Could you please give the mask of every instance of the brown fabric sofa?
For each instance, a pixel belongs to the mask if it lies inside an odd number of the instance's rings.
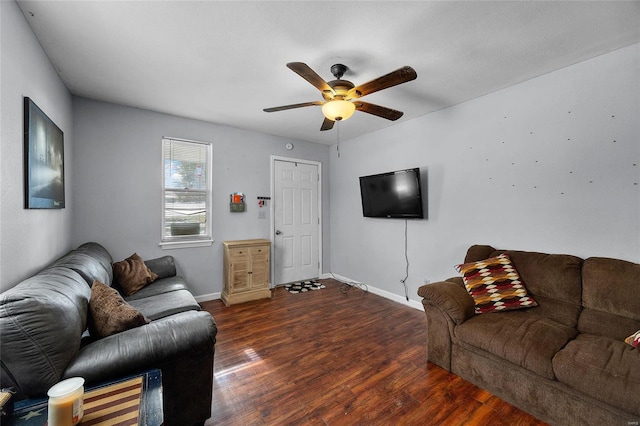
[[[504,253],[508,254],[528,292],[539,303],[537,307],[493,313],[475,314],[473,300],[466,290],[461,277],[422,286],[418,290],[427,316],[429,360],[545,421],[556,425],[620,425],[637,424],[640,420],[640,349],[627,344],[624,339],[640,329],[640,264],[614,259],[593,257],[584,260],[576,256],[519,251],[497,250],[490,246],[473,245],[467,252],[464,263],[479,261]]]

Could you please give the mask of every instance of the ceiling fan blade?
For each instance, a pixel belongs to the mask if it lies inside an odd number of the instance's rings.
[[[363,112],[378,116],[389,120],[394,121],[403,116],[403,112],[399,111],[389,108],[365,102],[359,101],[354,102],[357,110]]]
[[[335,94],[335,92],[322,77],[321,77],[306,64],[301,62],[292,62],[286,64],[288,68],[295,72],[310,83],[319,90],[324,93],[328,93]]]
[[[353,98],[357,98],[397,85],[416,79],[417,75],[416,71],[410,66],[405,66],[392,72],[382,76],[349,90],[348,97]]]
[[[322,125],[320,130],[322,131],[331,130],[333,127],[335,122],[325,117],[325,118]]]
[[[273,112],[291,109],[310,106],[321,105],[324,103],[320,101],[311,101],[313,102],[309,102],[287,105],[282,106],[267,108],[263,109],[263,111],[268,112]]]

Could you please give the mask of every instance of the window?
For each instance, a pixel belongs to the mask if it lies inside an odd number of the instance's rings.
[[[162,248],[168,248],[201,246],[212,244],[211,222],[211,172],[212,150],[210,143],[163,138],[163,195]]]

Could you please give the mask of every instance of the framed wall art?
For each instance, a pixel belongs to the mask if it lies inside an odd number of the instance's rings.
[[[24,175],[25,209],[60,209],[65,207],[64,162],[64,135],[60,128],[28,97],[24,97]]]

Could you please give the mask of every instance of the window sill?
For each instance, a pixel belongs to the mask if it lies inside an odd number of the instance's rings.
[[[207,247],[212,245],[214,241],[213,239],[205,239],[201,240],[177,241],[172,241],[162,242],[158,245],[164,250],[177,249],[186,248]]]

